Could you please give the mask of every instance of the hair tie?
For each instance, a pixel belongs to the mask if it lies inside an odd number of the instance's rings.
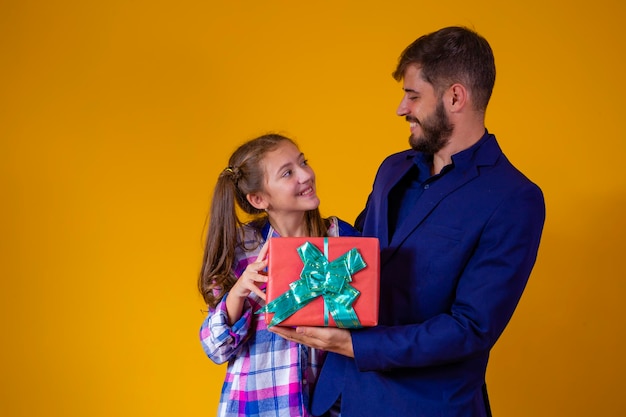
[[[241,176],[239,169],[228,166],[222,171],[222,175],[227,176],[236,184],[239,180]]]

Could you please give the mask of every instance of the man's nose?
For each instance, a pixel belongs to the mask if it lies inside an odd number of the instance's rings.
[[[410,113],[409,112],[406,98],[403,98],[400,102],[397,108],[396,113],[397,115],[401,117],[405,116]]]

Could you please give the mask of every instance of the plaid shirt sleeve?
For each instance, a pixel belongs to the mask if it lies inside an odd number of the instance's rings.
[[[228,292],[213,310],[211,308],[200,329],[200,338],[203,349],[209,358],[218,365],[224,363],[232,359],[249,338],[250,333],[255,329],[251,330],[254,312],[260,308],[260,300],[256,294],[250,294],[244,303],[242,315],[238,321],[231,326],[228,321],[228,315],[226,305],[226,300]],[[240,277],[248,265],[256,260],[261,246],[257,246],[254,250],[247,252],[239,247],[236,252],[236,260],[233,270],[236,277]],[[246,229],[245,244],[250,245],[255,239],[255,234],[250,230]]]
[[[231,357],[235,355],[240,347],[246,340],[251,326],[252,314],[253,314],[251,305],[249,301],[244,299],[244,304],[242,317],[235,323],[231,327],[228,323],[228,316],[226,308],[227,293],[214,310],[209,312],[200,329],[200,337],[203,349],[209,358],[218,365],[227,362]]]

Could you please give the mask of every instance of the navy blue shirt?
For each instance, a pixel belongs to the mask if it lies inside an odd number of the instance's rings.
[[[469,166],[475,152],[482,144],[488,135],[487,130],[480,140],[469,148],[456,154],[451,157],[452,163],[445,166],[439,174],[431,175],[431,171],[433,156],[419,152],[414,156],[413,165],[391,191],[389,195],[389,240],[391,240],[395,232],[402,224],[407,217],[409,217],[420,197],[432,187],[436,187],[436,182],[442,177],[456,167],[459,169],[464,169]]]

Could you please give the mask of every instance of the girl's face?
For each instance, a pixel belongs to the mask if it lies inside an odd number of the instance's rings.
[[[312,169],[307,163],[303,153],[293,144],[287,141],[282,141],[276,149],[266,154],[262,161],[265,174],[265,188],[258,196],[264,209],[275,215],[279,215],[314,210],[319,206],[320,202],[315,190],[315,175]]]

